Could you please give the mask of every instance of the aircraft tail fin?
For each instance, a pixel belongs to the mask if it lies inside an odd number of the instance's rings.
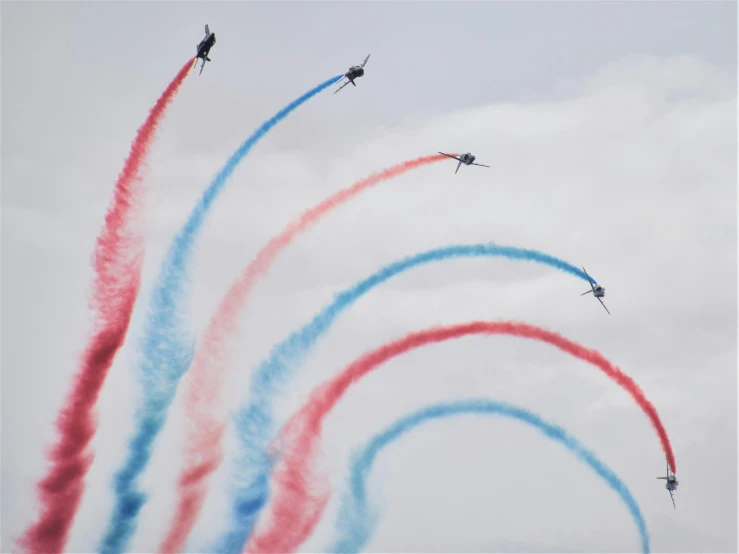
[[[455,173],[456,175],[458,171],[462,164],[462,162],[463,161],[459,160],[458,165],[455,171]]]
[[[593,290],[592,289],[587,291],[586,292],[581,294],[581,296],[591,293],[593,293]]]

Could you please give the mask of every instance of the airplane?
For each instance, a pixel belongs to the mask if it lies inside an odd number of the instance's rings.
[[[588,279],[591,286],[591,290],[585,292],[580,295],[582,296],[589,293],[593,293],[595,297],[599,300],[610,316],[609,311],[603,302],[601,298],[605,296],[605,288],[598,284],[593,281],[587,273],[583,266],[583,271],[584,271]]]
[[[665,479],[666,481],[665,487],[670,494],[673,505],[676,509],[673,493],[677,488],[679,482],[674,474],[670,475],[669,465],[667,463],[667,477],[657,477],[657,479]]]
[[[216,42],[215,33],[210,33],[208,23],[205,26],[205,37],[197,46],[197,54],[196,58],[203,60],[199,74],[202,74],[206,61],[212,61],[208,56],[209,52],[212,47]]]
[[[351,66],[349,70],[342,78],[342,81],[345,77],[347,79],[334,93],[334,95],[350,83],[356,87],[356,83],[353,80],[363,76],[365,72],[364,67],[368,60],[371,54],[369,54],[364,60],[361,65],[357,66]]]
[[[464,154],[460,157],[455,156],[441,152],[437,152],[443,155],[454,159],[459,161],[458,165],[455,171],[455,175],[463,163],[466,165],[474,165],[484,167],[491,167],[486,165],[475,163],[473,163],[476,157],[469,152]]]

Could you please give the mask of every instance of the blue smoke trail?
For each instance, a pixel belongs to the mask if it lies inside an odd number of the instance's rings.
[[[336,526],[338,535],[333,545],[323,552],[355,553],[364,548],[376,529],[378,518],[377,511],[368,506],[366,483],[375,459],[382,449],[390,445],[406,433],[428,421],[467,413],[503,416],[513,418],[533,426],[546,436],[561,443],[583,462],[589,465],[621,498],[635,522],[641,537],[642,551],[647,554],[650,550],[649,537],[645,522],[637,503],[626,486],[614,472],[562,428],[543,421],[538,415],[510,404],[483,399],[472,399],[440,404],[424,408],[399,420],[371,439],[363,449],[354,454],[351,469],[349,486],[342,496]]]
[[[276,431],[272,403],[280,393],[281,388],[291,376],[291,372],[342,312],[374,287],[407,270],[434,262],[463,257],[502,257],[545,264],[587,281],[587,277],[581,269],[555,257],[533,250],[490,244],[457,245],[433,250],[402,259],[387,266],[363,281],[337,295],[334,301],[305,326],[272,348],[270,357],[258,366],[251,379],[251,400],[235,417],[236,430],[241,442],[241,451],[233,468],[235,474],[229,490],[233,501],[230,528],[209,551],[239,554],[251,534],[258,514],[266,502],[268,493],[268,483],[273,461],[266,451]]]
[[[138,490],[138,479],[151,458],[153,444],[166,419],[166,413],[174,397],[179,380],[189,366],[194,352],[194,340],[184,325],[184,315],[181,307],[184,299],[192,246],[211,206],[239,163],[266,133],[298,107],[342,77],[336,76],[322,83],[292,102],[263,124],[233,153],[224,166],[202,195],[185,224],[170,246],[151,294],[148,315],[143,334],[139,365],[136,372],[142,386],[143,400],[136,413],[136,430],[129,444],[128,458],[114,477],[115,505],[107,531],[99,546],[99,551],[104,554],[119,553],[125,549],[135,529],[137,515],[147,499],[145,494]]]

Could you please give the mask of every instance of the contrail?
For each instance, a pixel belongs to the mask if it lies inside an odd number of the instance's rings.
[[[356,553],[361,551],[375,532],[378,516],[377,511],[368,505],[367,481],[377,455],[408,432],[423,424],[438,419],[466,414],[495,415],[512,418],[534,427],[547,437],[559,442],[581,461],[586,464],[617,493],[627,508],[637,527],[641,540],[642,551],[646,554],[650,552],[650,540],[645,521],[637,503],[625,483],[592,452],[582,445],[562,428],[547,422],[528,410],[506,403],[483,399],[470,399],[430,406],[404,417],[370,439],[366,445],[353,456],[350,472],[350,481],[339,506],[336,527],[338,535],[333,545],[324,552]]]
[[[178,504],[168,532],[159,548],[160,552],[172,553],[181,551],[200,513],[207,490],[208,477],[220,466],[223,454],[223,436],[226,426],[222,395],[227,370],[231,367],[228,360],[228,344],[238,333],[238,318],[245,308],[252,290],[280,253],[300,235],[330,212],[374,186],[414,169],[445,159],[442,155],[431,155],[403,162],[373,174],[338,192],[304,212],[264,246],[224,296],[204,333],[185,381],[185,414],[188,421],[184,452],[184,462],[178,483]]]
[[[555,257],[537,251],[490,244],[457,245],[433,250],[402,259],[383,268],[368,278],[337,295],[333,303],[316,315],[313,320],[272,348],[270,356],[257,367],[251,379],[250,400],[236,417],[236,426],[241,444],[241,452],[235,457],[233,485],[229,490],[232,497],[232,515],[229,529],[210,550],[221,552],[240,552],[251,533],[257,516],[266,501],[268,493],[268,478],[271,461],[266,452],[269,442],[276,432],[273,403],[303,358],[342,312],[374,287],[407,270],[434,262],[466,257],[501,257],[544,264],[577,277],[587,282],[587,277],[581,269]]]
[[[51,465],[46,476],[37,485],[41,503],[39,519],[27,528],[17,544],[26,551],[46,554],[64,551],[70,529],[84,492],[84,480],[95,455],[87,447],[98,426],[94,410],[99,393],[115,357],[125,339],[140,286],[144,248],[144,240],[137,221],[141,207],[141,197],[145,190],[141,183],[143,167],[158,126],[193,64],[194,57],[182,67],[156,102],[137,134],[115,186],[113,198],[108,208],[103,229],[98,236],[93,256],[94,273],[90,303],[94,316],[92,335],[84,351],[78,371],[56,421],[57,443],[48,451]]]
[[[213,203],[238,164],[267,132],[302,104],[338,80],[339,75],[322,83],[292,102],[260,126],[239,148],[231,157],[202,195],[185,224],[171,244],[150,297],[148,315],[140,348],[140,361],[136,370],[141,386],[142,402],[136,413],[136,429],[130,441],[127,458],[115,477],[115,505],[108,529],[99,546],[100,553],[107,554],[121,552],[125,549],[135,529],[137,516],[147,497],[138,490],[138,479],[149,461],[153,444],[166,419],[167,411],[174,397],[179,380],[191,362],[194,342],[186,325],[183,312],[193,244]]]
[[[551,331],[525,323],[506,321],[475,321],[446,327],[434,327],[407,335],[362,356],[313,392],[302,409],[295,414],[286,425],[279,439],[280,460],[275,475],[275,481],[278,485],[271,507],[271,517],[266,518],[267,523],[249,543],[248,550],[252,552],[291,552],[306,539],[312,528],[308,523],[317,521],[325,502],[324,496],[304,494],[293,483],[307,483],[311,481],[308,477],[324,419],[350,386],[385,362],[407,352],[426,345],[477,334],[507,335],[544,342],[593,365],[626,391],[637,403],[649,418],[657,432],[666,455],[672,454],[669,439],[656,410],[633,379],[595,350],[589,349]]]

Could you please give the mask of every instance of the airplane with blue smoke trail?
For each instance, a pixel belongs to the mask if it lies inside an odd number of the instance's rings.
[[[603,302],[602,298],[605,296],[605,288],[594,281],[587,273],[583,266],[583,271],[587,277],[590,285],[592,289],[581,294],[581,296],[591,293],[598,299],[603,306],[609,315],[611,314]]]
[[[228,159],[217,175],[204,191],[182,227],[169,246],[150,294],[148,312],[139,342],[135,372],[140,390],[139,404],[135,413],[136,428],[129,440],[125,459],[113,479],[115,497],[113,511],[97,550],[102,554],[118,554],[125,551],[138,524],[139,513],[149,497],[140,489],[139,481],[153,454],[153,447],[164,425],[180,380],[192,361],[195,349],[195,338],[185,315],[194,247],[213,205],[238,165],[266,134],[299,107],[322,91],[340,80],[341,76],[337,75],[314,87],[287,105],[257,128]]]
[[[451,259],[497,257],[546,265],[580,279],[588,280],[583,271],[565,261],[539,251],[489,243],[451,246],[435,249],[401,259],[382,268],[368,278],[337,294],[333,302],[300,329],[294,332],[272,348],[269,357],[260,363],[251,377],[250,393],[245,404],[234,418],[240,441],[240,450],[236,456],[237,461],[232,467],[237,485],[229,487],[232,505],[230,528],[207,550],[236,554],[240,552],[252,533],[258,515],[267,501],[272,460],[267,454],[268,444],[277,432],[274,408],[274,401],[313,347],[345,310],[377,286],[410,269]]]
[[[341,80],[347,79],[334,93],[334,95],[350,83],[356,87],[355,79],[363,76],[365,72],[364,68],[371,54],[369,54],[364,60],[361,65],[351,66],[349,70],[345,73]]]

